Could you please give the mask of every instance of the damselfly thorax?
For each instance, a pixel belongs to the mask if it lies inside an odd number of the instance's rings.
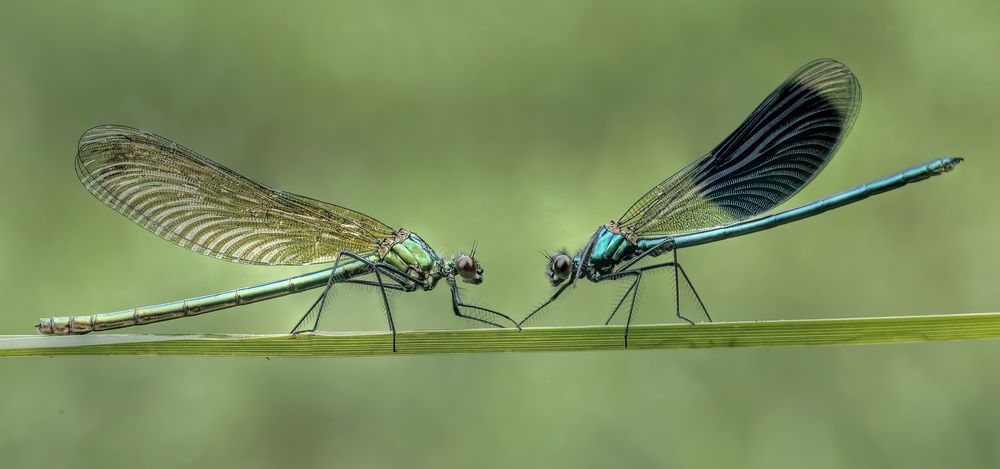
[[[445,261],[417,234],[401,227],[390,237],[383,238],[378,244],[378,261],[392,266],[420,280],[420,285],[413,285],[414,289],[418,287],[427,290],[433,289],[437,281],[446,275],[446,268]]]

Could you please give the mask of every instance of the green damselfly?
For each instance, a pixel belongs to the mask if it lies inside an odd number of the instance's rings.
[[[167,139],[142,130],[116,125],[104,125],[87,130],[80,139],[75,167],[82,184],[102,202],[158,236],[193,251],[232,262],[261,265],[301,265],[333,263],[331,268],[264,284],[157,305],[109,313],[41,319],[37,327],[42,334],[61,335],[89,333],[186,317],[323,287],[322,293],[292,329],[292,333],[316,331],[332,287],[340,282],[374,287],[379,290],[394,345],[396,328],[386,290],[405,291],[432,290],[441,278],[450,286],[453,314],[500,328],[499,318],[517,327],[517,323],[498,311],[465,303],[460,297],[457,280],[474,285],[483,281],[483,269],[475,257],[475,248],[446,259],[440,256],[416,233],[403,229],[395,229],[355,210],[267,187]],[[470,309],[483,317],[465,313]]]

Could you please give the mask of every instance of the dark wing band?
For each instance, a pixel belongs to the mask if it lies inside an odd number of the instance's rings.
[[[714,228],[738,222],[768,211],[788,199],[813,179],[829,161],[848,133],[857,115],[861,99],[859,82],[847,67],[834,60],[822,59],[811,62],[798,70],[768,96],[738,128],[709,153],[662,182],[640,198],[619,220],[620,227],[633,229],[638,237],[671,235]]]

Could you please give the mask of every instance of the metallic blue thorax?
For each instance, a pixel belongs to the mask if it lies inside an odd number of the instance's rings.
[[[594,236],[593,245],[584,268],[587,272],[594,273],[597,277],[611,273],[620,264],[633,259],[637,256],[648,251],[654,251],[648,254],[655,257],[673,248],[663,249],[664,243],[673,239],[668,236],[649,238],[631,238],[623,232],[618,230],[614,224],[609,224],[598,229]],[[576,265],[580,265],[581,254],[574,259]]]
[[[606,227],[600,227],[595,235],[595,240],[589,256],[589,267],[600,274],[606,274],[612,271],[616,265],[631,258],[636,254],[637,246],[630,241],[621,233],[615,233],[611,231]]]

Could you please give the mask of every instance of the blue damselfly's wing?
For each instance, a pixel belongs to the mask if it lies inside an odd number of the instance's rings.
[[[620,227],[633,229],[638,237],[673,235],[729,225],[768,211],[785,201],[811,181],[829,161],[848,133],[860,107],[861,95],[859,82],[847,67],[834,60],[820,59],[803,66],[771,93],[738,128],[709,153],[659,184],[639,199],[619,220]]]
[[[169,140],[147,132],[122,126],[104,125],[88,130],[79,141],[76,169],[81,182],[98,199],[154,234],[196,252],[233,262],[266,265],[301,265],[332,262],[340,250],[345,249],[361,254],[374,251],[379,240],[392,235],[392,229],[373,218],[352,210],[306,197],[277,190],[258,183]]]

